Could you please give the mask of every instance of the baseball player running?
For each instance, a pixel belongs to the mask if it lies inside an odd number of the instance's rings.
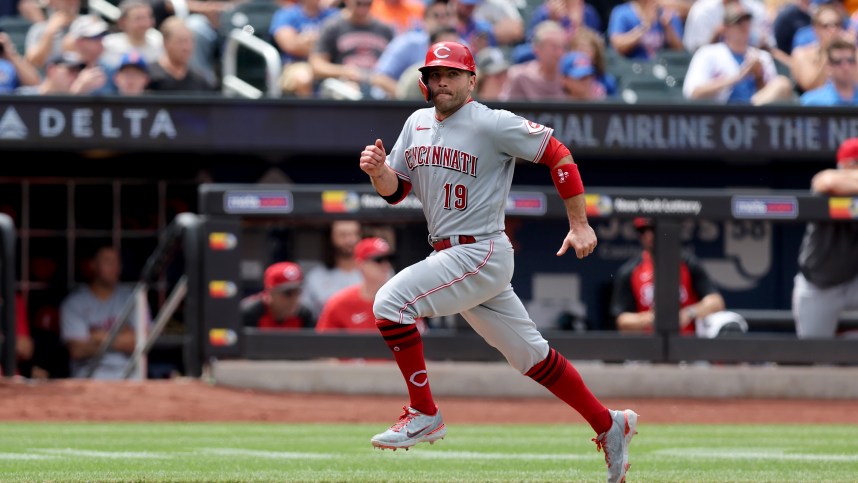
[[[628,449],[639,417],[633,410],[610,411],[593,395],[571,363],[544,340],[511,285],[515,253],[504,231],[504,210],[513,175],[515,157],[548,166],[558,192],[564,200],[570,226],[557,255],[573,250],[579,259],[591,255],[597,244],[596,235],[586,220],[583,183],[569,150],[553,136],[553,130],[503,110],[491,109],[471,99],[476,79],[476,65],[469,49],[457,42],[438,42],[428,49],[419,84],[426,98],[434,107],[419,109],[409,117],[389,155],[380,138],[361,152],[360,165],[381,197],[395,205],[413,190],[423,207],[434,253],[398,273],[378,291],[373,308],[376,323],[406,381],[410,402],[396,423],[370,440],[375,447],[397,449],[444,438],[447,430],[431,393],[421,336],[414,324],[416,318],[461,314],[476,332],[503,354],[511,366],[539,383],[581,414],[596,432],[596,450],[604,450],[609,482],[623,482],[629,465]]]

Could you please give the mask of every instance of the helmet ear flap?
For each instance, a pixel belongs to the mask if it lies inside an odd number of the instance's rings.
[[[432,97],[430,87],[429,89],[428,76],[424,73],[422,73],[421,77],[418,78],[419,87],[424,96],[424,99],[428,102],[430,102]]]

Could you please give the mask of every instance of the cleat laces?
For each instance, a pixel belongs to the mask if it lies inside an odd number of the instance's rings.
[[[605,445],[607,438],[607,433],[599,437],[593,438],[592,441],[596,444],[597,452],[602,452],[605,447]],[[607,451],[604,451],[605,461],[608,466],[610,466],[609,455]]]
[[[404,413],[399,418],[399,420],[391,426],[390,430],[397,432],[399,432],[409,423],[410,423],[414,415],[407,406],[403,406]]]

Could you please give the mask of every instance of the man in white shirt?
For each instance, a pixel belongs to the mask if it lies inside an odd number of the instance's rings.
[[[720,42],[725,26],[723,22],[726,4],[735,2],[738,0],[696,0],[692,5],[686,20],[683,38],[683,44],[688,51],[693,53],[702,46]],[[765,6],[758,0],[739,0],[738,2],[752,15],[750,45],[757,47],[774,46],[775,44],[772,28],[768,21]]]
[[[793,84],[788,78],[778,75],[771,54],[749,45],[752,15],[738,3],[731,3],[725,8],[723,41],[715,44],[705,45],[696,51],[688,68],[683,87],[683,93],[686,98],[694,100],[711,100],[721,103],[738,103],[758,105],[793,99]]]

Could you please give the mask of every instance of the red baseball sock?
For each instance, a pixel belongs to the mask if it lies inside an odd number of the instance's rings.
[[[609,411],[592,393],[586,385],[578,372],[568,360],[552,348],[546,358],[538,363],[525,374],[544,386],[556,396],[580,413],[596,432],[600,434],[610,429],[612,424],[612,420]]]
[[[393,352],[394,358],[407,384],[411,407],[425,414],[433,415],[438,411],[432,397],[424,358],[422,338],[415,324],[401,324],[381,319],[377,319],[376,324],[385,342]]]

